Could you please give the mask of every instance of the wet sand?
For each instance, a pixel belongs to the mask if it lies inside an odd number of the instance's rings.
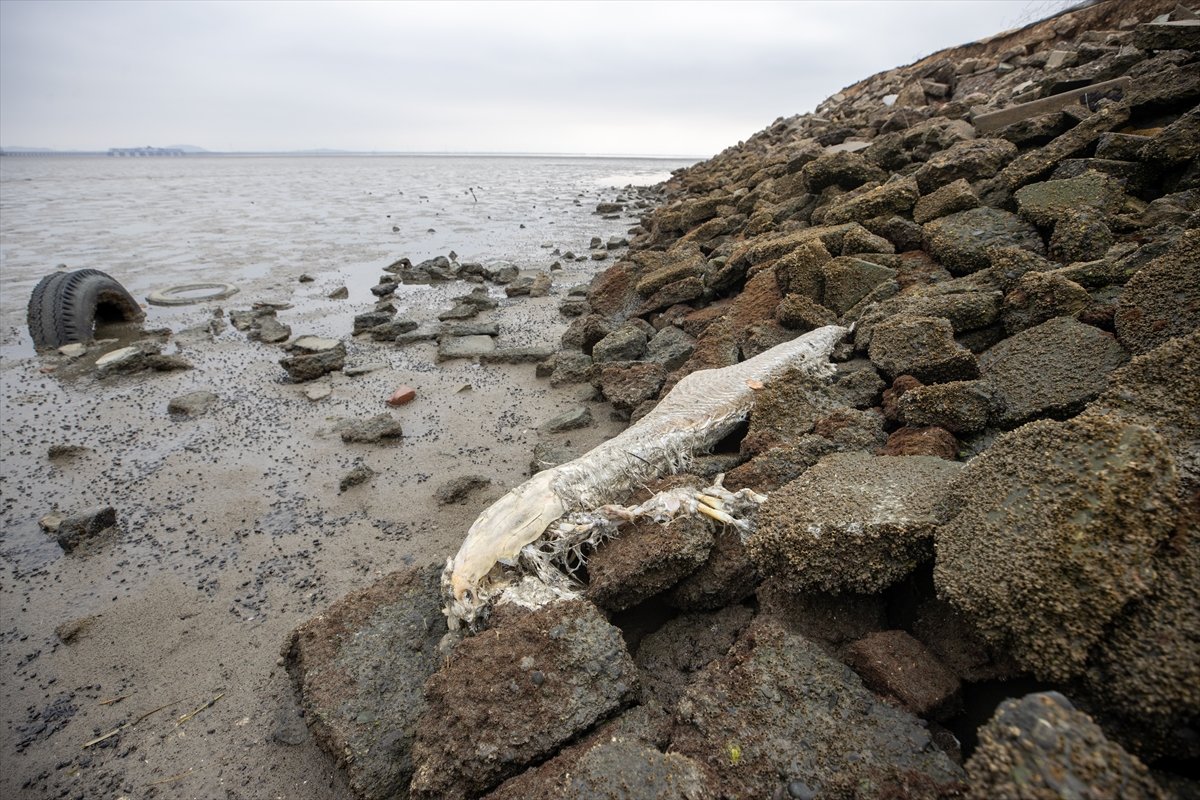
[[[98,378],[92,370],[56,357],[24,356],[11,307],[4,317],[6,353],[3,375],[3,556],[7,577],[0,592],[3,643],[2,796],[12,797],[332,798],[346,796],[344,781],[331,759],[313,745],[299,716],[279,651],[290,631],[339,597],[405,565],[445,561],[480,509],[526,477],[539,423],[579,403],[585,387],[554,388],[534,378],[534,365],[437,364],[435,343],[398,346],[349,337],[353,315],[372,309],[376,269],[318,271],[314,283],[298,283],[299,274],[314,271],[301,261],[241,283],[242,292],[225,302],[153,310],[145,325],[173,330],[167,350],[191,360],[194,370]],[[295,305],[277,316],[296,333],[337,336],[347,342],[347,366],[378,361],[383,367],[360,376],[333,375],[331,396],[313,402],[279,368],[280,346],[254,342],[228,326],[214,338],[201,330],[216,308],[244,309],[257,300],[287,300]],[[500,323],[499,345],[555,344],[567,322],[556,309],[566,290],[609,262],[564,262],[549,298],[508,297],[492,286],[501,307],[478,318]],[[118,530],[66,555],[36,520],[54,509],[67,514],[98,503],[117,508]],[[404,437],[393,444],[345,444],[331,428],[341,418],[367,418],[383,411],[402,421]],[[460,282],[438,287],[402,287],[395,297],[403,315],[433,320],[472,285]],[[593,427],[544,437],[585,450],[619,431],[605,404],[595,403]],[[201,388],[219,395],[217,406],[199,418],[173,419],[166,410],[169,399]],[[452,478],[482,474],[493,481],[462,504],[438,505],[433,492]],[[340,479],[360,461],[378,473],[370,481],[339,493]],[[393,410],[383,402],[400,383],[417,389],[416,401]],[[635,219],[605,220],[592,215],[597,236],[624,231]],[[349,300],[328,300],[326,293],[341,283],[350,286]],[[78,446],[76,454],[50,459],[53,445]],[[586,254],[588,240],[552,242]],[[529,267],[545,268],[554,260],[548,249]],[[121,732],[87,748],[85,743],[128,724]],[[179,718],[219,697],[182,724]]]

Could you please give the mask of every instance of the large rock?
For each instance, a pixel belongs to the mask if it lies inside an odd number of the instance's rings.
[[[70,553],[79,547],[88,543],[110,528],[117,524],[117,512],[113,506],[95,506],[74,513],[62,519],[55,531],[56,540],[64,552]]]
[[[953,339],[953,325],[945,318],[898,314],[873,327],[868,354],[872,363],[888,376],[893,378],[903,375],[911,375],[923,383],[974,379],[979,372],[975,356]]]
[[[877,457],[859,453],[830,454],[794,481],[771,493],[760,511],[756,527],[747,542],[748,552],[763,575],[778,579],[794,591],[877,592],[907,576],[916,566],[932,557],[933,536],[938,523],[936,509],[946,484],[961,469],[961,464],[930,456]]]
[[[827,262],[822,267],[824,282],[822,305],[838,315],[844,314],[865,297],[877,286],[896,277],[896,271],[862,259],[842,255]]]
[[[411,786],[413,799],[448,800],[478,796],[515,774],[555,753],[562,746],[632,701],[638,689],[637,672],[620,635],[589,602],[559,602],[532,613],[507,605],[494,610],[492,629],[461,641],[451,658],[425,683],[426,709],[417,726],[412,758],[416,767]]]
[[[906,789],[913,796],[935,796],[939,789],[950,790],[964,775],[932,742],[929,733],[915,717],[879,701],[849,669],[821,651],[820,647],[766,619],[754,622],[728,655],[703,670],[679,703],[671,750],[706,765],[717,783],[719,797],[752,798],[852,796],[865,800],[895,796]]]
[[[850,645],[846,651],[846,661],[872,690],[894,698],[908,711],[923,717],[945,717],[956,710],[955,704],[960,686],[957,676],[943,665],[921,642],[902,630],[890,630],[871,633]]]
[[[697,613],[685,614],[669,621],[656,631],[645,637],[639,645],[635,659],[641,676],[644,693],[654,697],[667,711],[673,711],[676,703],[697,673],[713,661],[725,655],[755,614],[747,606],[733,605],[713,613]]]
[[[922,194],[928,194],[940,187],[961,179],[972,182],[995,175],[1018,154],[1015,145],[1003,139],[988,138],[958,142],[946,150],[934,155],[915,172],[915,179]]]
[[[829,186],[837,185],[844,189],[852,189],[871,181],[883,181],[887,176],[883,171],[866,160],[861,154],[849,152],[835,152],[825,154],[807,164],[801,169],[800,174],[810,192],[817,193]]]
[[[646,354],[648,338],[645,332],[635,325],[625,325],[609,334],[595,343],[592,352],[592,357],[596,363],[640,360]]]
[[[729,526],[721,526],[714,534],[714,543],[707,559],[699,568],[682,579],[667,595],[667,602],[675,608],[696,611],[715,610],[740,601],[752,594],[758,583],[758,573],[741,540],[740,532]]]
[[[343,343],[337,340],[307,336],[298,338],[290,348],[294,354],[283,358],[279,362],[293,382],[304,382],[316,379],[328,373],[341,370],[345,365],[346,351]]]
[[[969,462],[952,485],[945,506],[954,517],[938,530],[934,576],[939,594],[957,606],[989,641],[1006,650],[1025,668],[1044,678],[1063,680],[1081,671],[1089,651],[1127,602],[1145,593],[1153,580],[1152,553],[1174,528],[1177,481],[1172,457],[1161,437],[1150,429],[1115,418],[1097,415],[1064,423],[1045,421],[1032,423],[998,438],[989,449]]]
[[[346,769],[350,787],[357,796],[371,800],[406,797],[414,766],[411,751],[416,725],[425,708],[422,687],[441,662],[436,646],[446,630],[441,616],[440,565],[396,571],[365,590],[350,594],[293,632],[285,649],[286,666],[298,691],[307,722],[317,744]]]
[[[1029,184],[1015,192],[1014,197],[1018,204],[1020,215],[1038,225],[1049,227],[1073,211],[1087,211],[1103,216],[1108,216],[1120,210],[1125,196],[1120,183],[1117,179],[1093,170],[1075,178],[1047,181]]]
[[[1073,316],[1084,310],[1091,301],[1091,297],[1083,287],[1061,275],[1043,272],[1028,272],[1020,276],[1015,287],[1005,296],[1001,313],[1006,333],[1011,335],[1059,316]]]
[[[961,178],[950,183],[938,187],[929,193],[920,197],[913,207],[913,221],[922,225],[937,218],[978,207],[979,201],[967,180]]]
[[[660,364],[669,372],[677,369],[683,365],[695,350],[695,338],[674,325],[666,325],[648,342],[646,358]]]
[[[966,764],[970,785],[970,800],[1033,800],[1043,798],[1071,796],[1113,800],[1166,800],[1167,796],[1151,777],[1145,765],[1118,745],[1108,740],[1099,726],[1087,715],[1075,709],[1065,697],[1056,692],[1044,692],[1002,702],[993,717],[979,732],[980,744]]]
[[[911,178],[901,178],[889,181],[878,187],[854,196],[833,201],[825,213],[824,224],[836,224],[854,221],[862,222],[879,216],[910,212],[919,197],[919,193],[916,182]]]
[[[588,597],[609,611],[619,611],[634,605],[672,586],[704,563],[714,543],[710,524],[702,518],[684,517],[667,524],[641,522],[628,527],[617,537],[606,542],[593,553],[588,562],[589,578]]]
[[[600,387],[605,397],[618,409],[631,411],[641,403],[656,397],[665,379],[665,371],[661,364],[649,362],[637,362],[626,364],[614,364],[604,367],[600,375]]]
[[[952,273],[958,275],[973,273],[991,265],[990,248],[1011,246],[1020,247],[1040,255],[1044,254],[1045,247],[1040,235],[1034,226],[1009,212],[987,207],[979,207],[938,218],[924,225],[924,249]]]
[[[1064,419],[1078,413],[1086,403],[1100,394],[1108,386],[1108,375],[1127,361],[1127,354],[1110,334],[1069,317],[1057,317],[1004,340],[982,355],[980,362],[982,379],[990,387],[997,423],[1008,429],[1043,416]]]
[[[965,434],[974,433],[984,429],[989,421],[992,405],[991,391],[987,384],[980,381],[956,381],[947,383],[917,386],[906,391],[900,396],[897,404],[900,417],[909,424],[917,426],[936,426],[955,434]]]
[[[1185,335],[1200,328],[1200,280],[1196,277],[1200,260],[1200,230],[1190,229],[1182,234],[1168,252],[1144,266],[1127,283],[1119,303],[1115,318],[1117,336],[1125,347],[1133,354],[1145,353],[1173,337]]]

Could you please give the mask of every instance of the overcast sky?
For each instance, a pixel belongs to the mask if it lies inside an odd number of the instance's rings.
[[[872,73],[1045,16],[1070,4],[1053,0],[963,0],[959,2],[551,2],[520,3],[248,2],[0,0],[0,145],[99,150],[117,146],[192,144],[213,150],[287,150],[317,148],[402,151],[605,153],[708,156],[782,117],[811,110],[825,97]]]

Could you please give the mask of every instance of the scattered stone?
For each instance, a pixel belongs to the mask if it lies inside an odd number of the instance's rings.
[[[480,313],[480,307],[472,303],[460,302],[450,309],[446,311],[439,313],[438,319],[442,321],[459,320],[471,319]]]
[[[389,368],[389,366],[386,362],[378,361],[370,361],[366,362],[360,362],[344,367],[343,374],[350,377],[354,377]]]
[[[362,463],[358,463],[339,481],[339,492],[344,492],[351,487],[359,485],[371,479],[377,474],[374,470]]]
[[[1131,800],[1166,800],[1167,795],[1155,782],[1142,762],[1106,737],[1101,729],[1088,715],[1076,710],[1066,698],[1057,692],[1044,692],[1002,702],[991,720],[980,729],[978,747],[965,765],[974,797],[1029,798],[1060,795],[1065,786],[1079,787],[1091,797],[1124,798]]]
[[[482,355],[490,353],[496,350],[495,340],[491,336],[481,335],[460,337],[442,337],[438,341],[437,361],[443,361],[457,359],[473,359],[478,360]]]
[[[1018,204],[1020,215],[1038,225],[1049,227],[1071,212],[1088,212],[1101,216],[1111,215],[1121,209],[1125,195],[1117,179],[1093,170],[1075,178],[1045,181],[1026,185],[1015,192],[1014,197]]]
[[[117,524],[116,510],[111,506],[94,506],[70,515],[62,519],[55,531],[56,540],[65,553],[71,553],[78,547],[91,541]]]
[[[543,362],[555,354],[555,348],[548,346],[527,346],[523,347],[499,347],[491,351],[479,354],[479,363],[484,364],[496,364],[500,363],[517,364],[538,363]]]
[[[362,420],[345,420],[335,428],[345,443],[377,443],[384,439],[393,439],[402,437],[403,433],[400,422],[396,420],[389,414],[385,412]]]
[[[437,502],[441,505],[460,504],[465,502],[475,492],[490,485],[492,480],[486,476],[468,475],[453,479],[444,484],[436,490],[435,495]]]
[[[171,399],[168,404],[168,413],[191,417],[200,416],[210,409],[217,402],[218,397],[215,393],[205,390],[197,390]]]
[[[77,342],[64,345],[58,348],[57,351],[59,354],[69,358],[77,358],[87,353],[87,346]]]
[[[1174,526],[1176,479],[1173,461],[1163,440],[1152,430],[1111,417],[1097,416],[1065,422],[1038,421],[1000,437],[985,452],[968,462],[951,488],[944,506],[954,517],[938,530],[934,578],[940,595],[962,610],[983,636],[1040,678],[1064,680],[1082,670],[1089,648],[1099,640],[1115,615],[1131,600],[1145,593],[1152,580],[1152,554]]]
[[[290,348],[295,354],[283,358],[279,362],[294,383],[304,382],[313,380],[331,372],[342,370],[345,365],[346,353],[344,345],[339,340],[327,339],[320,339],[316,337],[301,337],[293,342]]]
[[[946,485],[962,466],[944,459],[925,456],[878,457],[857,453],[828,455],[794,481],[771,493],[759,513],[757,527],[747,541],[748,552],[762,574],[776,579],[793,591],[877,592],[896,582],[933,556],[933,535],[939,521],[937,506]]]
[[[327,298],[337,300],[349,298],[349,293],[348,288],[344,286],[341,286],[336,288],[327,294]]]
[[[419,323],[414,320],[403,318],[395,318],[387,321],[368,330],[373,341],[385,342],[396,341],[399,336],[412,332],[419,327]]]
[[[577,429],[590,426],[593,421],[590,409],[586,406],[577,406],[542,423],[539,427],[542,431],[553,433]]]
[[[579,453],[571,448],[557,443],[539,442],[534,448],[529,472],[533,474],[568,462],[578,457]]]
[[[314,402],[322,400],[328,397],[332,394],[332,385],[327,381],[312,382],[304,388],[304,393],[307,399]]]
[[[416,398],[416,390],[409,386],[405,385],[401,385],[387,398],[386,403],[391,406],[399,406],[407,404]]]
[[[377,311],[373,311],[355,315],[353,323],[352,335],[357,335],[372,329],[378,326],[383,325],[391,321],[393,314],[389,312]]]

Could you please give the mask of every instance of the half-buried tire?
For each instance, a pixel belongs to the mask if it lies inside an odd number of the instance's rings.
[[[91,268],[47,275],[34,287],[27,309],[27,319],[32,339],[37,348],[56,347],[75,342],[86,342],[92,340],[97,323],[125,321],[134,322],[142,319],[144,314],[137,302],[122,285],[106,273]]]

